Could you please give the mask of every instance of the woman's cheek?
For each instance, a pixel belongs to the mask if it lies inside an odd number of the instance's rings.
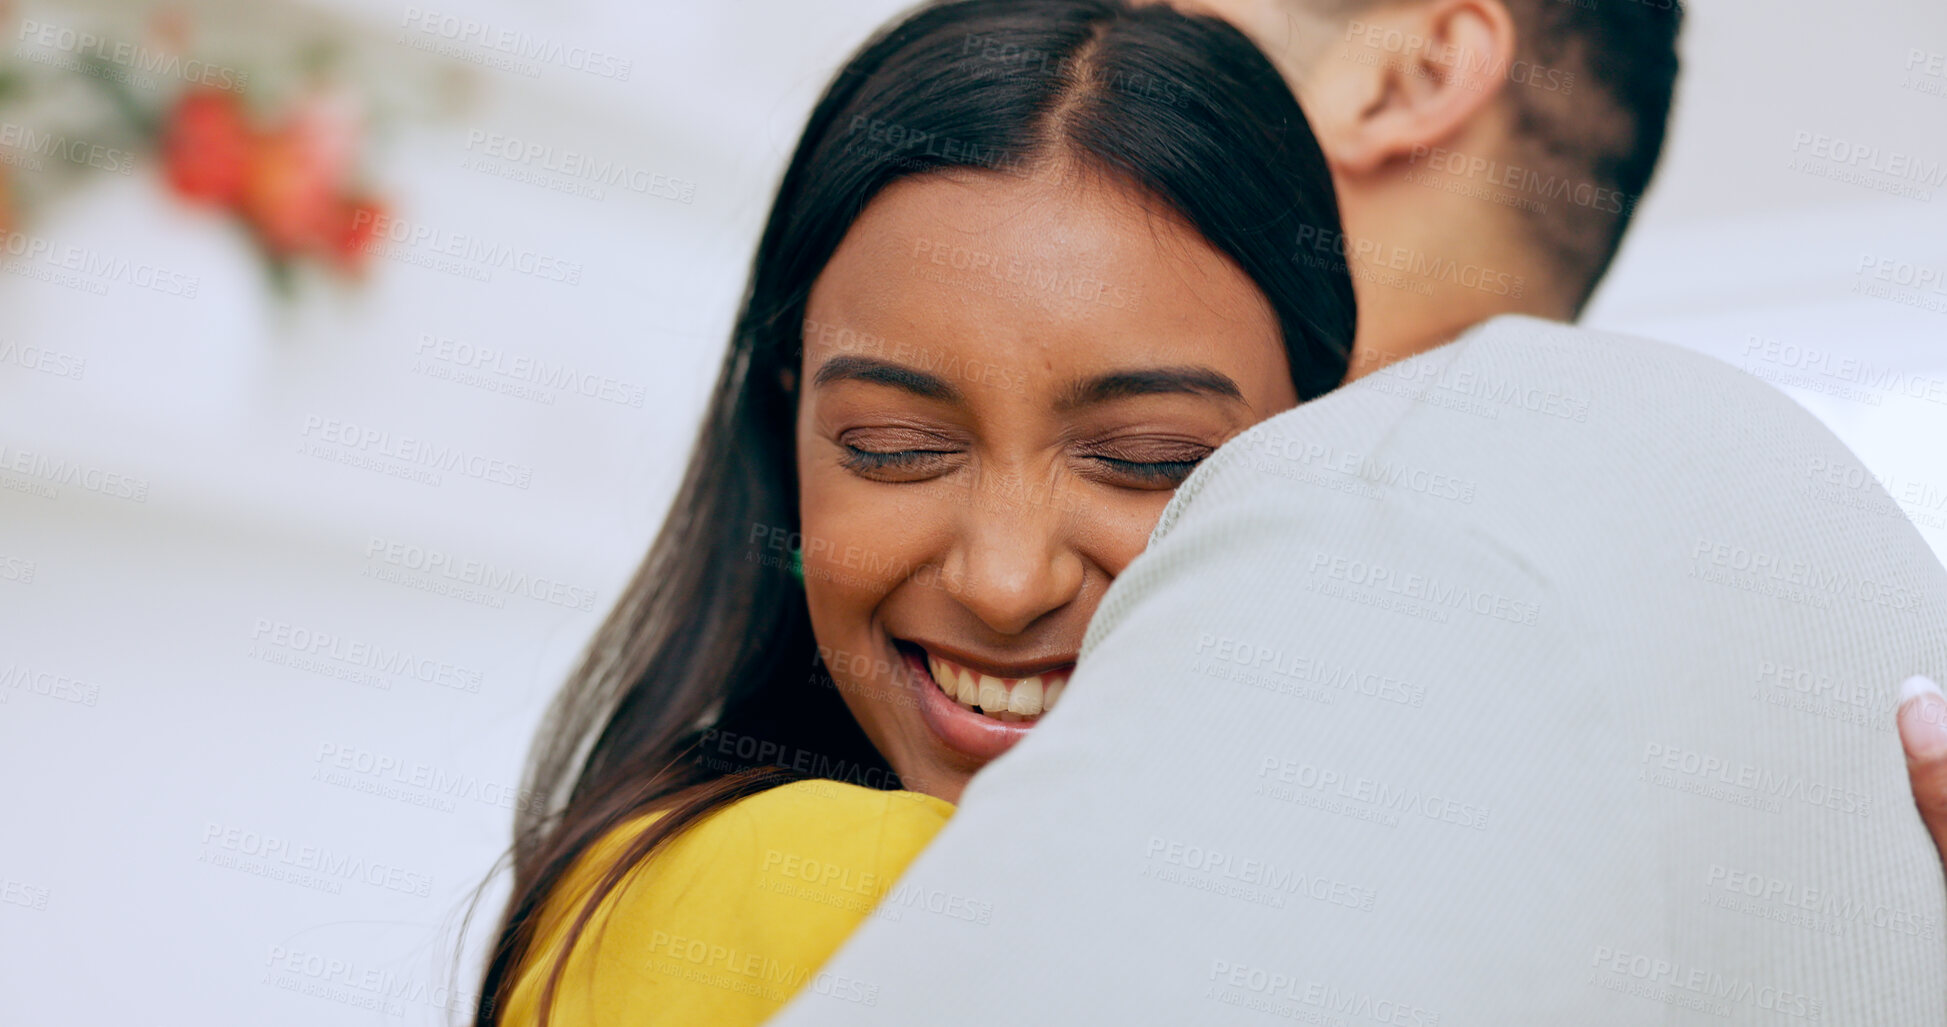
[[[1130,561],[1140,554],[1174,493],[1159,491],[1128,491],[1096,497],[1095,516],[1090,519],[1089,547],[1093,560],[1111,577],[1119,576]]]
[[[917,495],[925,486],[882,483],[863,479],[841,467],[817,472],[803,481],[801,501],[806,588],[815,610],[852,619],[848,631],[866,627],[875,609],[903,582],[925,568],[931,560],[923,541],[934,533],[929,526],[938,514]]]
[[[914,702],[910,677],[882,632],[883,616],[893,604],[920,602],[923,611],[933,598],[912,596],[907,583],[937,571],[937,557],[929,555],[926,540],[938,537],[944,513],[936,502],[924,502],[925,487],[870,482],[842,469],[801,478],[801,512],[804,540],[805,586],[814,634],[835,687],[869,738],[903,778],[924,772],[913,755]]]

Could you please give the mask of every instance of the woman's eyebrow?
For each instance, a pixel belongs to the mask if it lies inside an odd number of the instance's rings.
[[[945,380],[934,375],[897,363],[854,355],[837,356],[824,363],[815,374],[812,384],[820,386],[839,381],[852,380],[882,384],[905,390],[921,397],[957,403],[962,398],[957,390]]]
[[[1207,367],[1180,366],[1112,372],[1078,382],[1069,388],[1057,405],[1059,410],[1067,410],[1133,396],[1157,394],[1199,394],[1243,401],[1241,389],[1230,377]]]

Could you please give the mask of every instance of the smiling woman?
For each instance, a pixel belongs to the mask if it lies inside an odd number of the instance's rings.
[[[1326,164],[1284,79],[1241,33],[1220,21],[1118,0],[960,0],[929,5],[867,42],[818,101],[774,201],[716,392],[668,524],[553,707],[531,758],[527,786],[550,801],[516,821],[513,895],[500,923],[476,1024],[582,1023],[629,1014],[665,1022],[756,1023],[804,986],[869,994],[869,987],[812,975],[945,820],[970,775],[1016,742],[1062,695],[1088,620],[1112,581],[1141,550],[1174,489],[1207,454],[1255,423],[1334,388],[1345,375],[1355,317],[1346,269],[1293,259],[1300,239],[1339,227]],[[782,538],[801,556],[801,581],[771,551]]]
[[[907,362],[836,353],[808,334],[802,362],[809,388],[798,409],[798,470],[803,534],[867,545],[882,553],[885,575],[839,579],[819,573],[841,548],[806,553],[806,593],[816,637],[829,648],[884,654],[904,674],[841,691],[874,746],[908,784],[954,799],[968,776],[1019,738],[1065,684],[1087,621],[1106,586],[1140,549],[1176,485],[1222,441],[1298,401],[1276,315],[1251,278],[1189,225],[1131,185],[1056,163],[1027,179],[948,171],[897,182],[884,189],[855,223],[818,278],[807,305],[811,319],[901,341],[934,362],[1018,368],[1019,391],[949,380]],[[1116,307],[1064,293],[1024,295],[983,289],[979,272],[916,275],[914,254],[930,241],[1064,269],[1142,297],[1140,305]],[[995,479],[1032,482],[1041,488],[1026,502],[971,504],[963,498]],[[872,688],[915,685],[917,704],[875,702]],[[960,589],[948,594],[902,572],[931,565]]]

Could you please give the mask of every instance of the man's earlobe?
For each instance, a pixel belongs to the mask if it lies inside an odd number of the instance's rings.
[[[1343,114],[1320,127],[1319,138],[1329,160],[1342,174],[1366,174],[1450,140],[1491,106],[1506,85],[1517,42],[1514,21],[1502,0],[1432,0],[1426,3],[1382,9],[1369,18],[1348,21],[1343,39],[1327,52],[1311,83],[1316,107],[1332,106]]]

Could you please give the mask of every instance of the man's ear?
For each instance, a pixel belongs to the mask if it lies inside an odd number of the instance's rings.
[[[1300,90],[1323,150],[1337,173],[1354,176],[1370,173],[1395,160],[1448,140],[1494,102],[1506,85],[1517,41],[1514,22],[1502,0],[1428,0],[1378,8],[1366,17],[1347,21],[1343,37],[1319,56]]]

